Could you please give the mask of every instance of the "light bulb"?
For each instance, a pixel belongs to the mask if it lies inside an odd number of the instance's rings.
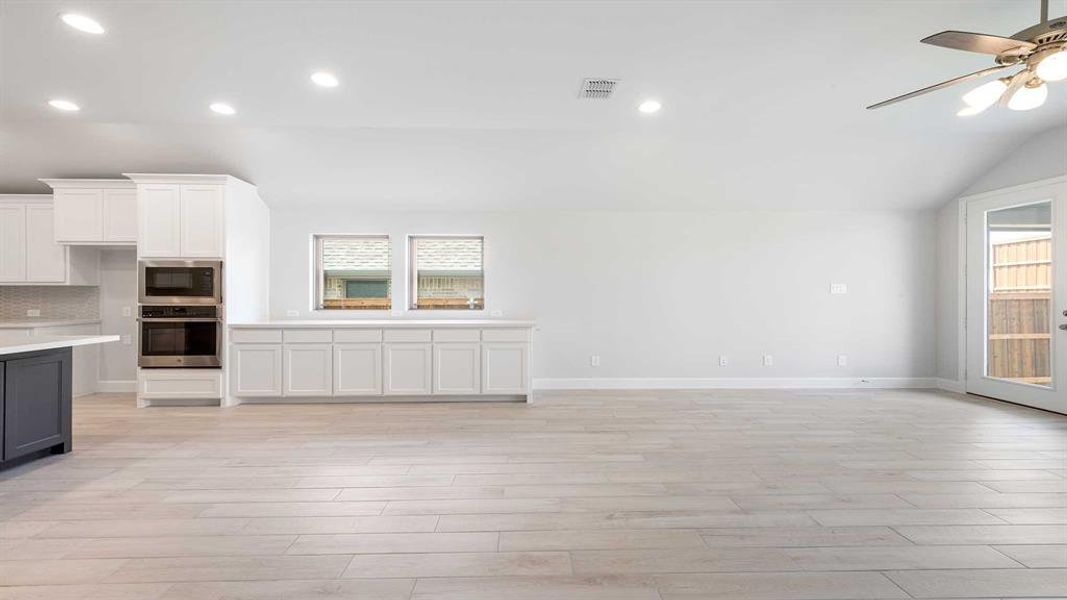
[[[213,112],[224,115],[234,115],[237,111],[230,105],[225,103],[219,102],[215,102],[217,103],[212,103],[209,107]]]
[[[1067,48],[1062,50],[1043,59],[1036,68],[1036,75],[1045,81],[1059,81],[1067,79]]]
[[[1008,87],[1007,83],[1001,79],[997,79],[986,83],[972,90],[963,96],[962,99],[968,106],[977,110],[976,114],[995,104]]]
[[[83,32],[98,35],[105,33],[105,30],[100,23],[89,17],[84,15],[73,13],[66,13],[59,16],[62,21],[71,27]]]
[[[643,113],[648,114],[656,113],[660,110],[662,106],[659,101],[650,99],[643,102],[639,105],[638,110]]]
[[[1027,85],[1019,89],[1011,98],[1008,103],[1008,108],[1017,111],[1024,111],[1033,109],[1039,107],[1045,103],[1048,95],[1047,85],[1043,83],[1034,87]]]
[[[339,81],[336,76],[328,72],[320,71],[312,74],[310,78],[312,82],[322,87],[332,88],[339,86]]]

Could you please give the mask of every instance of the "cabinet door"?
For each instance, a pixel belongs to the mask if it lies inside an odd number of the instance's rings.
[[[231,346],[231,377],[232,395],[239,396],[276,397],[282,395],[282,346],[278,344],[236,344]]]
[[[215,185],[181,185],[181,249],[183,257],[198,257],[219,258],[223,257],[223,209],[224,187]]]
[[[387,343],[383,345],[384,380],[384,395],[427,395],[432,393],[432,356],[431,343]]]
[[[55,226],[54,211],[51,206],[42,206],[27,205],[26,212],[26,280],[30,282],[65,282],[67,273],[67,248],[55,242],[54,231]]]
[[[26,206],[21,204],[0,204],[0,282],[23,282],[26,278]]]
[[[483,343],[482,348],[482,394],[528,394],[528,365],[529,345],[524,343]]]
[[[119,243],[136,243],[138,227],[137,195],[136,190],[128,189],[108,189],[103,191],[102,232],[104,241]]]
[[[152,184],[138,186],[138,254],[142,257],[181,257],[180,236],[180,189],[178,185],[164,184]]]
[[[382,395],[382,348],[380,343],[347,343],[333,345],[334,359],[333,363],[334,375],[334,396]]]
[[[4,418],[4,459],[8,460],[69,441],[71,426],[71,355],[69,349],[20,359],[8,360],[5,364],[3,404]]]
[[[55,211],[55,242],[103,242],[103,192],[99,189],[56,189],[53,194],[53,204]]]
[[[476,343],[443,343],[434,345],[433,376],[433,390],[435,394],[478,394],[480,389],[480,345]]]
[[[283,346],[284,396],[332,396],[332,344],[293,344]]]

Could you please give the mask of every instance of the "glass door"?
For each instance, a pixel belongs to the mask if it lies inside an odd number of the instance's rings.
[[[1059,182],[982,197],[967,205],[967,392],[1067,414],[1067,246],[1067,184]]]

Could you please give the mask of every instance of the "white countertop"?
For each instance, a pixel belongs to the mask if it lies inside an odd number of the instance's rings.
[[[98,324],[102,321],[98,319],[38,319],[34,320],[6,320],[0,321],[0,330],[5,329],[27,329],[92,324]]]
[[[232,323],[228,325],[232,328],[531,328],[536,325],[536,321],[520,320],[451,319],[447,320],[411,319],[395,319],[373,320],[279,320],[248,323]]]
[[[78,346],[99,344],[119,341],[121,336],[115,335],[47,335],[27,336],[23,334],[0,333],[0,356],[28,352]]]

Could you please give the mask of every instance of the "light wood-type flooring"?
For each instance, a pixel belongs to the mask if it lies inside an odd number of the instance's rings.
[[[539,394],[532,404],[291,405],[136,409],[130,395],[97,395],[75,401],[75,452],[0,472],[0,600],[309,600],[313,599],[598,600],[981,598],[1067,597],[1067,418],[992,401],[932,391],[777,391],[597,392]]]

